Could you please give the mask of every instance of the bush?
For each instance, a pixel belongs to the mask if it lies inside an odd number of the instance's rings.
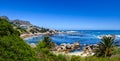
[[[101,57],[107,57],[112,55],[114,50],[114,46],[115,48],[114,43],[115,42],[114,39],[116,38],[109,36],[110,37],[106,36],[105,36],[101,39],[101,43],[100,41],[98,48],[95,53],[96,56]]]
[[[17,36],[13,35],[9,36],[0,37],[0,60],[9,61],[28,61],[37,60],[37,58],[36,58],[34,50],[32,50],[32,48],[25,42],[23,41],[25,40],[23,40]]]
[[[1,19],[0,17],[0,36],[5,36],[14,35],[19,36],[20,34],[17,30],[13,29],[13,28],[9,22],[5,19]]]
[[[74,56],[71,57],[71,61],[81,61],[81,57],[77,56],[72,55]]]
[[[60,61],[70,61],[70,57],[65,55],[59,54],[58,56],[57,54],[57,59],[55,60]]]
[[[37,45],[36,52],[38,53],[36,53],[39,58],[43,60],[41,61],[68,61],[67,57],[66,59],[67,56],[61,55],[56,55],[51,52],[51,47],[53,43],[51,41],[49,37],[45,36],[43,40],[41,42],[40,40],[38,44]]]

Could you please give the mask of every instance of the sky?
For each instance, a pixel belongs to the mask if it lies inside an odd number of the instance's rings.
[[[0,0],[0,16],[4,16],[3,15],[7,16],[12,20],[17,19],[29,21],[33,24],[35,25],[44,27],[53,29],[68,30],[120,30],[120,0]]]

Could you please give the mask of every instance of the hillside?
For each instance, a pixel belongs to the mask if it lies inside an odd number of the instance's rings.
[[[45,36],[43,40],[39,41],[39,42],[36,46],[35,48],[31,48],[24,40],[19,37],[20,35],[20,34],[16,27],[15,29],[13,26],[16,26],[12,24],[8,20],[4,18],[0,18],[0,61],[120,61],[120,51],[117,47],[112,47],[113,46],[114,46],[112,40],[113,42],[113,39],[108,37],[107,38],[103,38],[101,43],[105,42],[104,43],[104,45],[102,44],[98,44],[102,47],[98,47],[98,51],[97,49],[96,52],[95,56],[91,56],[85,57],[84,58],[80,56],[69,55],[65,55],[59,54],[57,55],[53,53],[52,52],[53,49],[51,48],[55,48],[55,44],[52,42],[50,37],[48,35],[47,37]],[[110,48],[109,49],[109,50],[106,49]],[[36,30],[36,27],[35,28]],[[110,46],[111,44],[111,47]]]
[[[6,19],[1,19],[0,17],[0,61],[22,61],[20,60],[24,61],[28,61],[37,60],[36,56],[35,58],[35,53],[33,49],[32,51],[32,48],[23,40],[19,37],[19,32],[15,29],[13,29],[11,25]]]
[[[37,34],[38,35],[42,33],[49,33],[50,34],[57,33],[58,30],[53,30],[46,28],[37,26],[32,24],[28,21],[16,19],[15,20],[11,20],[6,16],[0,16],[1,19],[5,19],[6,20],[11,24],[13,28],[17,30],[20,34],[20,35],[24,36],[23,35],[25,35],[26,38],[27,37],[26,34],[28,35],[28,34],[32,35],[30,34]],[[23,38],[24,38],[24,37],[23,37]]]
[[[65,56],[61,55],[57,56],[51,53],[50,51],[50,47],[52,47],[53,42],[51,45],[51,42],[50,42],[48,37],[45,37],[44,40],[37,45],[37,49],[36,47],[35,49],[30,47],[29,44],[27,44],[24,40],[19,37],[19,33],[16,29],[15,30],[12,26],[6,19],[0,18],[0,61],[61,61],[65,60],[66,61],[66,60]]]
[[[27,21],[16,19],[17,20],[12,20],[11,22],[12,24],[23,25],[29,26],[32,25],[29,21]]]

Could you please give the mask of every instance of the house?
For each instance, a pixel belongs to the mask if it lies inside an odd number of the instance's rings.
[[[25,29],[29,29],[30,27],[31,26],[24,25],[20,25],[21,28]]]

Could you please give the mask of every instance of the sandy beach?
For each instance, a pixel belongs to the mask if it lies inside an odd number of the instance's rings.
[[[86,54],[88,53],[84,54],[83,55],[83,51],[73,52],[67,53],[63,52],[59,52],[53,51],[52,52],[57,55],[60,54],[71,56],[73,55],[78,56],[84,57],[89,56],[93,56],[95,54],[93,53],[90,55]]]
[[[22,34],[19,36],[23,39],[26,39],[34,37],[37,37],[41,35],[45,35],[47,33],[38,33],[34,34]]]

